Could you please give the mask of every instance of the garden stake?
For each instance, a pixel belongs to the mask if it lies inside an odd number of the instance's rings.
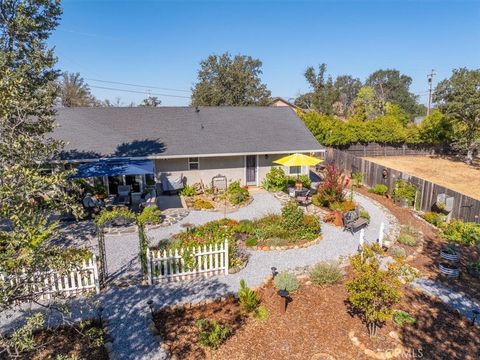
[[[378,240],[380,248],[383,248],[384,229],[384,225],[385,226],[383,222],[382,222],[380,226],[379,235]]]
[[[153,299],[152,301],[151,299],[147,301],[147,304],[149,307],[152,319],[153,321]]]
[[[279,289],[278,294],[280,297],[280,310],[281,314],[285,314],[287,306],[287,302],[289,294],[290,293],[286,290],[280,290]]]
[[[480,311],[476,310],[473,310],[472,312],[472,316],[471,325],[474,326],[477,318],[480,313]]]

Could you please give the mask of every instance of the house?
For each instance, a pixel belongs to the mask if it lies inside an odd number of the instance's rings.
[[[280,97],[276,97],[272,99],[271,104],[270,106],[281,107],[289,107],[293,109],[298,109],[298,107],[292,103],[285,99]]]
[[[65,150],[57,161],[68,167],[77,167],[80,176],[105,185],[110,194],[116,194],[118,185],[131,185],[134,191],[143,191],[147,184],[158,183],[162,177],[184,177],[187,183],[191,184],[202,181],[206,185],[211,185],[213,177],[220,174],[226,176],[228,181],[239,180],[242,185],[259,186],[275,160],[292,153],[317,153],[325,151],[292,109],[285,107],[162,107],[155,108],[140,107],[113,107],[109,108],[62,108],[57,111],[58,126],[54,132],[54,137],[66,141]],[[290,168],[286,169],[287,174],[307,173],[308,169]]]

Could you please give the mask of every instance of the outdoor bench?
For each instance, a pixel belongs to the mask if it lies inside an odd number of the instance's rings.
[[[368,220],[359,216],[359,214],[358,210],[353,210],[355,211],[349,211],[344,214],[343,217],[344,230],[350,231],[353,234],[357,231],[364,227],[368,226]]]

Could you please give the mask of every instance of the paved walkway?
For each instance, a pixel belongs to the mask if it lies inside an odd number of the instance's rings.
[[[206,279],[199,279],[186,282],[174,282],[151,286],[136,285],[123,288],[112,286],[99,296],[108,325],[109,335],[113,338],[112,357],[118,359],[134,360],[147,359],[165,359],[166,355],[159,346],[158,341],[148,329],[151,314],[146,301],[153,300],[155,309],[165,305],[189,302],[198,302],[227,295],[237,291],[240,279],[245,279],[250,287],[259,286],[271,273],[271,267],[276,267],[278,271],[300,268],[313,265],[323,260],[332,260],[351,255],[357,250],[359,234],[353,235],[331,225],[322,224],[323,240],[317,244],[304,248],[281,251],[249,251],[250,257],[248,266],[236,274],[225,276],[217,276]],[[111,274],[118,278],[131,274],[140,275],[140,268],[137,260],[138,244],[138,234],[106,235],[106,248],[108,256],[108,267]],[[250,205],[226,216],[237,220],[257,218],[270,213],[277,213],[282,209],[279,201],[271,194],[264,192],[253,193],[253,200]],[[180,222],[169,227],[156,229],[149,232],[151,245],[182,230],[181,223],[201,224],[224,217],[222,213],[212,212],[193,211]],[[379,208],[370,200],[362,196],[355,196],[355,200],[371,215],[371,224],[365,231],[365,241],[370,242],[377,240],[380,223],[384,222],[387,233],[391,224],[383,209]],[[76,299],[72,307],[76,317],[87,317],[89,312],[79,313],[87,299]],[[18,318],[18,314],[9,319],[2,319],[3,329]]]
[[[438,297],[440,300],[452,309],[457,311],[468,319],[472,319],[474,311],[480,312],[480,304],[461,292],[456,292],[447,287],[439,282],[428,279],[420,278],[412,283],[412,287],[417,288],[429,295]],[[480,316],[476,321],[476,326],[480,326]]]

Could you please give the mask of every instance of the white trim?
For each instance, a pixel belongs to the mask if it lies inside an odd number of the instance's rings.
[[[325,153],[327,149],[317,149],[313,150],[288,150],[274,151],[252,152],[227,153],[209,154],[195,154],[173,155],[157,155],[141,157],[105,157],[93,159],[83,159],[61,160],[52,160],[51,163],[67,163],[90,162],[96,162],[102,160],[155,160],[178,159],[192,157],[220,157],[235,156],[258,155],[290,154],[293,153]]]

